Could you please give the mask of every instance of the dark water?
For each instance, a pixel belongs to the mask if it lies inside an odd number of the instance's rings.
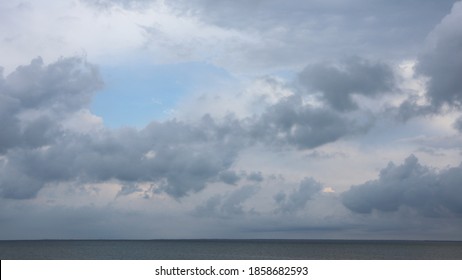
[[[65,240],[44,240],[40,241],[0,241],[0,259],[4,260],[11,259],[92,259],[121,259],[140,260],[144,259],[157,260],[182,259],[209,259],[213,260],[228,259],[309,259],[316,260],[377,260],[382,259],[397,260],[401,259],[408,260],[424,259],[429,260],[439,260],[462,259],[462,242],[434,241],[359,241],[329,240]]]

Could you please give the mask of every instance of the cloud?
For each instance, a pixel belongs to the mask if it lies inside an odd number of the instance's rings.
[[[461,108],[462,104],[462,82],[459,75],[462,71],[462,28],[460,24],[462,17],[462,2],[456,2],[451,11],[432,32],[429,36],[426,49],[419,58],[416,68],[416,73],[430,77],[427,87],[427,95],[433,107],[438,109],[445,105]]]
[[[234,171],[224,171],[226,172],[222,172],[219,176],[221,181],[227,184],[232,185],[236,185],[237,182],[241,179],[239,175]]]
[[[455,129],[456,129],[460,132],[462,132],[462,117],[459,117],[453,125]]]
[[[248,210],[244,209],[243,203],[257,193],[260,189],[259,187],[251,185],[246,185],[235,190],[231,192],[221,195],[221,194],[210,197],[206,202],[202,205],[197,206],[194,212],[195,215],[201,217],[212,217],[229,218],[235,216],[242,216],[251,213],[255,214],[255,210],[251,209]]]
[[[172,238],[241,238],[444,238],[460,237],[462,167],[460,163],[461,99],[459,81],[453,76],[460,72],[460,2],[456,3],[451,13],[441,21],[454,1],[404,0],[399,5],[386,0],[316,1],[239,1],[180,0],[164,1],[122,0],[46,1],[39,4],[8,1],[0,4],[0,52],[4,54],[5,74],[0,75],[0,218],[4,229],[0,234],[2,238]],[[112,129],[104,125],[104,117],[93,114],[95,96],[104,85],[98,67],[86,61],[85,57],[64,57],[81,51],[82,47],[90,60],[100,64],[109,83],[114,68],[120,76],[121,85],[109,85],[99,104],[111,104],[115,97],[122,108],[105,107],[112,111],[131,111],[130,104],[141,102],[123,77],[124,73],[137,69],[131,76],[153,77],[151,62],[191,73],[194,78],[179,79],[175,71],[162,75],[172,81],[167,85],[160,82],[158,89],[168,99],[184,94],[199,96],[181,96],[175,114],[148,124]],[[396,160],[415,152],[422,161],[412,156],[400,165],[390,164],[376,177],[376,171],[385,161]],[[17,67],[22,61],[39,54],[52,63],[46,64],[40,57]],[[128,90],[122,103],[110,92]],[[391,119],[398,114],[403,120],[425,115],[402,124]],[[138,86],[151,95],[153,88],[146,84]],[[426,44],[422,41],[433,28]]]
[[[32,61],[30,65],[20,67],[5,78],[1,84],[4,90],[0,96],[5,102],[1,105],[2,130],[9,132],[0,138],[0,150],[6,159],[1,167],[0,189],[2,197],[22,199],[35,197],[38,191],[48,185],[63,182],[102,182],[110,180],[117,180],[124,184],[152,183],[154,192],[164,192],[176,198],[181,198],[204,189],[208,183],[218,180],[233,185],[242,177],[229,170],[241,151],[252,145],[260,144],[278,147],[309,149],[333,142],[347,136],[364,132],[368,128],[370,120],[362,124],[356,117],[337,112],[328,108],[304,104],[302,96],[297,93],[279,99],[263,108],[261,115],[238,119],[231,115],[218,121],[206,114],[198,121],[179,121],[174,119],[161,122],[153,122],[141,130],[126,128],[111,130],[97,125],[97,129],[75,129],[77,120],[84,125],[94,125],[92,115],[88,111],[91,99],[102,84],[98,69],[80,57],[62,58],[46,66],[40,58]],[[262,176],[257,173],[248,175],[248,180],[263,181]],[[19,179],[15,182],[5,174],[14,174]]]
[[[253,181],[256,182],[261,182],[265,179],[264,178],[261,172],[252,172],[249,174],[247,174],[247,180]]]
[[[386,64],[377,62],[373,62],[357,57],[353,57],[346,60],[341,65],[319,64],[311,65],[305,68],[299,75],[299,80],[302,85],[306,87],[309,91],[320,92],[323,98],[334,110],[345,111],[357,109],[357,105],[352,98],[353,93],[369,97],[373,97],[379,94],[392,91],[395,87],[394,75],[392,69]]]
[[[159,123],[154,122],[140,131],[129,128],[114,130],[103,129],[85,133],[74,131],[65,126],[65,121],[89,106],[91,98],[102,85],[97,69],[80,58],[66,58],[45,66],[41,59],[35,59],[29,66],[21,66],[3,80],[1,98],[6,101],[2,103],[0,114],[7,117],[2,118],[2,131],[6,132],[0,139],[0,150],[5,158],[0,170],[0,195],[7,198],[33,198],[45,185],[68,181],[99,182],[114,179],[130,183],[137,183],[147,181],[156,183],[157,191],[163,191],[175,197],[183,197],[189,193],[202,190],[207,182],[213,179],[230,166],[236,153],[236,145],[225,143],[233,137],[221,135],[228,125],[224,125],[218,129],[212,120],[205,118],[199,124],[195,125],[174,121]]]
[[[54,141],[61,131],[58,121],[76,112],[82,108],[88,106],[95,91],[101,88],[102,82],[95,66],[88,63],[81,58],[75,57],[71,58],[63,58],[52,64],[45,66],[41,58],[36,58],[28,65],[19,67],[5,78],[2,77],[0,97],[1,102],[0,109],[2,136],[0,136],[0,154],[11,148],[25,146],[33,148],[38,148],[46,145]]]
[[[308,104],[304,104],[302,96],[296,94],[282,99],[277,103],[268,107],[259,119],[253,125],[251,134],[258,138],[263,138],[263,141],[270,143],[283,143],[297,147],[301,149],[311,149],[328,143],[337,141],[343,137],[365,132],[370,125],[369,121],[363,123],[357,118],[343,114],[337,112],[328,108],[315,106]]]
[[[390,5],[389,1],[381,0],[372,2],[363,0],[339,1],[292,1],[288,4],[273,0],[252,2],[244,1],[219,1],[199,0],[191,1],[177,0],[167,1],[121,0],[114,1],[100,0],[85,0],[93,7],[109,9],[115,6],[130,11],[145,11],[153,7],[164,12],[154,23],[142,24],[143,28],[147,30],[145,46],[154,50],[153,55],[160,52],[167,56],[174,56],[182,60],[206,60],[236,72],[266,72],[276,69],[299,69],[308,62],[354,55],[360,55],[384,58],[410,57],[420,48],[420,43],[431,30],[449,10],[455,0],[427,1],[406,0],[399,5]],[[161,18],[168,14],[172,20],[162,22]],[[171,26],[183,26],[183,28],[168,28]],[[177,36],[183,30],[189,30]]]
[[[322,185],[318,182],[311,178],[306,178],[301,181],[297,189],[293,191],[289,196],[284,192],[280,192],[273,197],[278,205],[277,212],[287,213],[291,214],[304,209],[309,200],[310,200],[318,193],[323,189]]]
[[[402,165],[397,166],[390,162],[387,167],[381,170],[379,178],[360,185],[352,186],[351,189],[342,194],[342,200],[344,205],[353,212],[368,214],[375,210],[383,212],[396,212],[402,207],[406,207],[414,209],[424,216],[435,216],[458,215],[462,215],[462,188],[459,186],[462,179],[462,166],[445,169],[438,172],[420,164],[415,156],[411,155],[405,161]]]

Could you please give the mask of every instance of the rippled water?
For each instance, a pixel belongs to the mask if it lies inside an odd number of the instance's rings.
[[[373,259],[388,259],[392,260],[405,259],[409,260],[420,259],[462,259],[462,242],[432,241],[360,241],[330,240],[65,240],[44,240],[42,241],[0,241],[0,259],[125,259],[139,260],[144,259],[158,260],[179,259],[280,259],[305,259],[326,260],[358,259],[362,260]]]

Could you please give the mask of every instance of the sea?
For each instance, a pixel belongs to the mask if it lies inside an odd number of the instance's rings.
[[[0,241],[0,260],[7,260],[269,260],[273,259],[278,260],[462,260],[462,241],[395,241],[345,240],[36,240],[30,241]]]

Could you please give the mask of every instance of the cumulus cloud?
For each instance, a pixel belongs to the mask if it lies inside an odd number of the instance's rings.
[[[376,62],[372,62],[358,57],[354,57],[343,61],[345,62],[339,65],[321,64],[311,65],[305,68],[299,75],[299,82],[309,90],[322,93],[323,99],[334,109],[341,111],[346,111],[356,109],[358,105],[352,100],[352,95],[356,94],[371,97],[375,96],[381,93],[392,91],[395,85],[392,69],[387,64]]]
[[[153,122],[141,130],[126,128],[112,130],[102,127],[97,130],[75,131],[66,120],[80,118],[83,110],[88,110],[91,99],[102,84],[97,68],[81,58],[74,57],[61,60],[46,66],[41,59],[34,59],[30,65],[22,66],[2,80],[3,91],[1,97],[4,101],[1,106],[2,130],[7,132],[0,139],[0,150],[7,159],[1,169],[3,175],[0,182],[2,196],[10,198],[30,198],[35,196],[40,189],[47,185],[66,181],[99,182],[115,179],[125,183],[149,182],[155,184],[154,191],[166,193],[177,198],[203,190],[209,182],[219,180],[227,184],[235,185],[242,176],[229,169],[242,149],[256,143],[309,149],[333,142],[343,137],[365,131],[368,125],[357,121],[354,116],[349,116],[327,108],[304,103],[301,95],[296,93],[282,98],[264,108],[261,115],[240,119],[230,116],[218,121],[207,115],[195,122],[171,120],[160,122]],[[249,181],[263,181],[261,173],[247,175]],[[8,173],[15,174],[18,179],[15,183],[6,177]]]
[[[95,66],[88,63],[81,58],[74,57],[61,59],[55,63],[45,66],[41,58],[36,58],[28,65],[19,67],[5,78],[1,77],[0,89],[0,114],[1,118],[0,123],[3,132],[0,137],[0,153],[4,153],[9,149],[16,147],[23,147],[38,148],[53,142],[61,132],[59,121],[68,116],[89,105],[92,97],[96,91],[102,87],[102,81]]]
[[[427,216],[456,215],[462,215],[462,189],[460,185],[462,178],[462,166],[445,169],[438,172],[428,167],[421,165],[415,155],[410,155],[402,165],[397,166],[390,162],[387,167],[381,170],[379,178],[360,185],[352,186],[351,189],[342,194],[342,200],[344,205],[353,212],[368,214],[375,210],[383,212],[396,212],[402,207],[408,207],[416,210],[423,215]]]
[[[97,68],[80,58],[67,58],[46,66],[41,59],[33,60],[30,65],[20,67],[3,80],[1,115],[6,116],[2,120],[2,131],[10,132],[1,137],[1,151],[6,159],[1,168],[0,188],[2,197],[13,198],[32,198],[43,187],[61,182],[103,182],[109,180],[118,180],[124,184],[148,182],[154,184],[153,191],[166,193],[177,199],[204,189],[209,182],[220,180],[225,183],[235,185],[242,177],[229,169],[242,149],[253,143],[294,146],[303,149],[316,147],[362,130],[362,126],[330,109],[304,105],[299,94],[284,98],[265,109],[262,115],[241,120],[231,117],[218,121],[207,115],[197,122],[188,122],[173,120],[152,123],[140,130],[125,128],[113,130],[103,128],[93,131],[75,131],[66,126],[66,120],[81,115],[82,110],[88,109],[92,97],[102,84]],[[263,181],[261,174],[248,174],[248,180]],[[7,174],[15,174],[16,181],[10,178]]]
[[[317,147],[327,143],[334,142],[343,137],[364,132],[370,126],[372,119],[365,122],[363,122],[355,117],[346,115],[325,107],[318,107],[308,103],[304,103],[302,96],[297,94],[282,99],[277,103],[268,107],[259,119],[253,125],[251,133],[258,138],[263,138],[264,141],[271,143],[283,143],[296,146],[301,149],[308,149]]]
[[[92,181],[97,182],[114,179],[134,183],[146,181],[155,182],[158,190],[163,191],[175,197],[181,197],[192,191],[198,191],[204,188],[206,183],[228,168],[233,161],[236,147],[227,143],[231,137],[224,137],[211,121],[206,119],[195,126],[175,121],[160,123],[153,123],[140,131],[129,128],[117,130],[102,130],[91,133],[81,133],[70,130],[64,126],[62,121],[82,109],[88,107],[92,96],[102,85],[97,69],[80,58],[60,59],[60,60],[45,67],[40,59],[35,59],[29,66],[21,66],[3,80],[1,95],[3,102],[1,107],[2,123],[2,133],[0,150],[5,158],[0,169],[0,182],[1,196],[9,198],[32,198],[46,185],[65,181]]]

